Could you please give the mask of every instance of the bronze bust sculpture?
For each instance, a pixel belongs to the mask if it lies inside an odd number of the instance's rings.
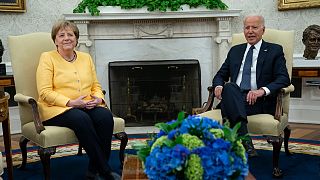
[[[304,57],[307,59],[315,59],[317,55],[320,48],[320,26],[318,25],[310,25],[305,29],[303,33],[303,37],[302,42],[304,43],[305,47],[305,48],[303,56]]]
[[[4,47],[3,47],[1,39],[0,40],[0,64],[2,61],[2,56],[4,51]]]

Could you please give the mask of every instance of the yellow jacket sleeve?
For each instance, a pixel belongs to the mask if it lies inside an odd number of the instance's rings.
[[[57,106],[66,107],[67,102],[71,99],[58,92],[53,90],[54,68],[54,56],[52,56],[48,53],[43,53],[40,57],[39,63],[36,74],[37,89],[39,94],[39,98],[50,106]]]

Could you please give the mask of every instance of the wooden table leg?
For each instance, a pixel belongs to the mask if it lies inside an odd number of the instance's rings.
[[[7,93],[4,93],[3,89],[4,88],[0,86],[0,122],[2,123],[3,135],[4,144],[5,148],[6,160],[7,165],[8,177],[9,180],[13,180],[13,166],[12,161],[11,142],[11,138],[10,125],[9,114],[8,101],[10,97],[11,96]]]
[[[12,159],[11,142],[11,138],[10,127],[9,116],[2,122],[3,136],[5,149],[6,159],[8,175],[9,180],[13,180],[13,168]]]

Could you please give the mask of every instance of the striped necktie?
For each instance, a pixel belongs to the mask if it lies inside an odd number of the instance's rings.
[[[252,45],[249,50],[246,56],[245,61],[243,68],[242,75],[242,79],[240,85],[240,89],[243,90],[250,90],[251,88],[251,70],[253,55],[253,49],[256,48]]]

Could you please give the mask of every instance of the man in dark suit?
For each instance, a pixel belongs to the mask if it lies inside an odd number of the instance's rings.
[[[265,32],[264,19],[262,16],[247,16],[244,20],[244,33],[247,43],[234,46],[230,50],[225,61],[213,79],[213,84],[215,96],[222,101],[220,103],[222,118],[230,122],[231,127],[241,121],[241,126],[238,132],[240,136],[248,133],[247,126],[247,116],[256,114],[265,113],[274,115],[275,112],[277,92],[282,88],[287,87],[290,83],[288,72],[286,66],[283,50],[281,46],[273,43],[266,42],[262,40],[262,36]],[[250,158],[257,155],[250,138],[244,145]]]

